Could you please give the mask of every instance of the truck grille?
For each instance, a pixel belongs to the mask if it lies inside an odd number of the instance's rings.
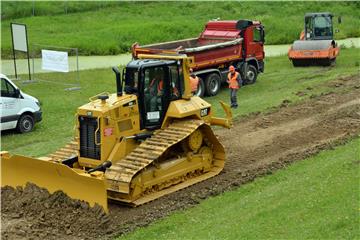
[[[96,118],[80,116],[79,119],[80,127],[79,132],[80,130],[80,157],[84,157],[89,158],[100,160],[101,152],[100,146],[95,144],[95,132],[98,126]],[[98,143],[100,143],[100,134],[101,130],[99,129],[96,134],[97,142]]]

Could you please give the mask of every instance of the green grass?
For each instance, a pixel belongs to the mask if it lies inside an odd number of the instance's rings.
[[[111,8],[121,4],[120,2],[108,1],[7,1],[2,3],[1,14],[1,20],[8,20],[20,18],[25,17],[40,16],[66,15],[66,14],[100,10],[104,8]]]
[[[62,146],[67,142],[71,140],[74,135],[75,112],[78,107],[88,102],[88,98],[104,91],[115,92],[115,77],[110,68],[80,72],[81,85],[82,91],[64,91],[65,86],[57,84],[63,82],[63,75],[58,73],[42,74],[41,79],[51,79],[55,83],[39,82],[32,84],[18,84],[23,91],[40,99],[43,111],[43,121],[36,125],[33,132],[26,134],[17,134],[12,131],[2,133],[2,149],[14,153],[32,156],[40,156],[51,152]],[[318,67],[300,68],[293,68],[286,56],[266,58],[266,72],[260,76],[256,84],[240,89],[238,95],[239,108],[233,111],[234,117],[260,111],[269,111],[272,107],[276,107],[286,98],[294,103],[323,92],[334,91],[326,86],[326,82],[333,80],[340,76],[346,76],[359,73],[359,67],[355,65],[353,60],[359,56],[360,49],[344,49],[338,58],[336,66],[331,68]],[[222,100],[229,103],[229,94],[228,89],[224,87],[218,95],[205,99],[212,104],[216,115],[224,115],[218,101]],[[301,90],[307,94],[301,98],[295,94]],[[305,90],[311,86],[312,90]]]
[[[205,200],[195,207],[191,209],[173,214],[166,218],[118,239],[128,240],[133,239],[200,239],[360,239],[359,196],[359,189],[360,139],[358,138],[343,146],[338,147],[334,150],[325,151],[315,156],[296,163],[272,175],[260,178],[233,191],[227,192],[219,196]]]
[[[68,14],[64,14],[65,2],[50,3],[46,2],[36,2],[35,6],[41,16],[31,17],[32,5],[28,2],[2,2],[2,16],[6,17],[1,24],[1,43],[2,57],[11,57],[10,22],[18,22],[27,24],[30,44],[39,44],[68,47],[77,47],[81,55],[103,55],[123,53],[129,51],[130,46],[135,42],[143,44],[194,37],[198,36],[207,21],[218,17],[222,19],[246,19],[261,20],[266,28],[266,44],[273,44],[290,43],[298,38],[303,26],[303,17],[306,12],[331,11],[337,16],[342,15],[343,23],[339,26],[335,20],[335,28],[341,29],[335,38],[360,37],[360,19],[359,2],[231,2],[227,1],[217,2],[178,2],[122,2],[110,3],[98,6],[99,2],[68,2]]]

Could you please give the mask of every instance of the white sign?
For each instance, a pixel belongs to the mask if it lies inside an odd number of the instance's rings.
[[[160,118],[160,114],[159,111],[154,111],[156,112],[148,112],[147,115],[147,119],[150,120],[156,120]]]
[[[48,70],[60,72],[69,72],[68,53],[66,52],[55,51],[49,50],[42,50],[42,69],[44,70]]]
[[[28,51],[27,44],[26,25],[11,23],[12,32],[13,40],[13,46],[15,50],[26,52]]]

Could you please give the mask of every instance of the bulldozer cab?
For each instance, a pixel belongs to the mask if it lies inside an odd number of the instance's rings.
[[[333,15],[330,13],[309,13],[305,15],[305,39],[308,40],[332,40],[333,38],[333,30],[332,19]]]
[[[160,127],[164,118],[170,102],[181,98],[184,89],[182,69],[180,61],[170,60],[159,60],[147,59],[145,60],[132,60],[127,66],[124,73],[123,73],[125,85],[125,92],[128,94],[135,94],[138,96],[140,117],[140,129],[156,129]]]

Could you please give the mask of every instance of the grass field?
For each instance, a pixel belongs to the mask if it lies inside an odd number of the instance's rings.
[[[200,1],[176,2],[75,2],[35,2],[35,16],[31,17],[33,2],[2,2],[1,45],[2,57],[11,57],[10,22],[27,23],[30,44],[39,44],[79,48],[80,55],[106,55],[122,53],[129,51],[129,47],[135,42],[143,44],[173,40],[198,36],[207,21],[218,17],[222,19],[248,19],[261,20],[266,29],[266,44],[275,44],[290,43],[297,39],[303,27],[303,17],[306,12],[328,11],[332,12],[337,16],[343,16],[343,23],[339,26],[335,20],[335,27],[341,30],[336,36],[337,39],[360,36],[360,29],[356,26],[360,26],[359,2],[247,2],[204,2]]]
[[[145,228],[140,229],[126,236],[118,238],[123,240],[138,239],[269,239],[359,239],[359,187],[360,139],[358,138],[343,146],[338,147],[334,150],[325,151],[315,156],[296,163],[272,175],[256,179],[253,183],[247,184],[234,191],[227,192],[219,196],[205,200],[195,207],[184,211],[176,213]]]
[[[43,120],[40,124],[36,125],[34,131],[30,133],[21,135],[10,131],[2,133],[2,150],[6,150],[14,153],[35,156],[40,156],[51,152],[61,147],[73,138],[74,132],[75,114],[77,107],[88,102],[88,98],[104,91],[111,92],[115,92],[115,77],[111,69],[99,69],[88,71],[81,71],[80,75],[82,91],[64,91],[65,86],[59,85],[62,80],[62,74],[53,74],[43,75],[43,78],[52,79],[53,83],[45,82],[40,82],[32,84],[18,84],[23,91],[36,97],[42,102]],[[344,49],[338,58],[336,66],[328,68],[320,67],[298,68],[293,68],[286,56],[266,58],[266,70],[264,74],[260,75],[257,83],[253,85],[242,88],[238,93],[239,108],[233,111],[234,116],[246,115],[252,112],[266,111],[281,104],[284,99],[288,100],[294,103],[318,94],[325,92],[330,91],[325,83],[340,76],[346,76],[360,73],[358,63],[352,59],[359,57],[360,49]],[[223,114],[222,110],[218,101],[222,100],[229,103],[229,95],[228,90],[224,87],[218,95],[205,99],[213,105],[216,114]],[[297,92],[302,92],[306,95],[298,96]]]

